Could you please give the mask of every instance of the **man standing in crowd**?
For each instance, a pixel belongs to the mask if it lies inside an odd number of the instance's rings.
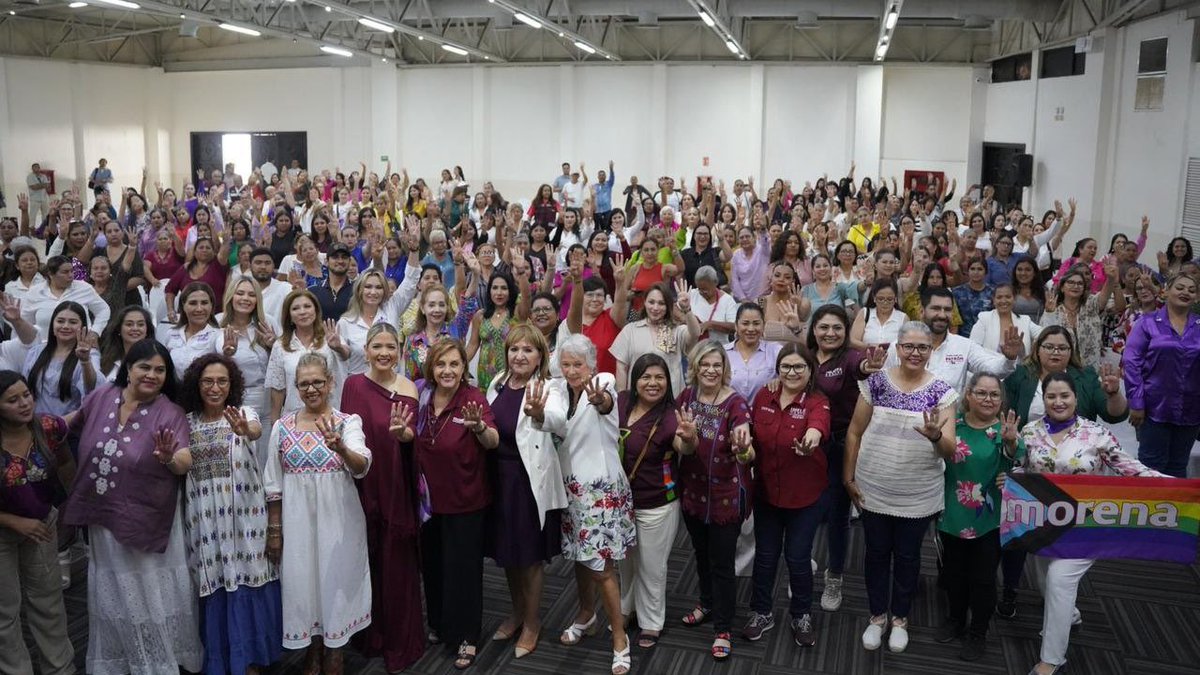
[[[326,260],[329,273],[325,283],[309,288],[317,299],[321,308],[323,317],[327,319],[338,320],[347,309],[353,293],[353,287],[348,278],[349,269],[352,262],[351,252],[347,246],[341,243],[336,243],[331,246]]]
[[[293,290],[290,284],[276,279],[276,267],[269,248],[265,247],[257,247],[251,253],[250,263],[251,267],[251,273],[256,282],[260,285],[264,312],[276,322],[281,322],[281,311],[284,300],[289,293]]]
[[[41,170],[40,164],[34,163],[26,180],[28,191],[31,223],[40,223],[41,219],[48,216],[50,212],[50,200],[49,191],[51,184],[49,176]]]
[[[553,188],[554,198],[560,202],[562,199],[562,190],[565,184],[569,182],[571,178],[570,164],[565,162],[561,165],[562,173],[553,180]]]
[[[607,174],[603,169],[597,172],[597,182],[593,184],[591,190],[593,199],[594,219],[597,227],[603,230],[608,230],[610,226],[612,203],[612,191],[615,180],[612,160],[609,160]]]
[[[562,186],[561,191],[563,208],[572,210],[578,213],[583,204],[583,197],[587,189],[588,181],[583,163],[580,163],[580,171],[571,173],[569,181]]]

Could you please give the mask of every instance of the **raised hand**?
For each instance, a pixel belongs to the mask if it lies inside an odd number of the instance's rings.
[[[694,417],[689,410],[675,410],[677,425],[675,436],[688,445],[693,445],[698,441],[697,428]]]
[[[793,439],[793,448],[796,454],[803,457],[811,456],[815,452],[821,441],[821,434],[819,430],[811,428],[807,430],[802,438]]]
[[[626,274],[625,263],[624,257],[620,254],[616,254],[613,259],[612,264],[612,274],[615,287],[619,287],[624,283]]]
[[[540,421],[544,419],[545,406],[548,400],[549,392],[545,381],[539,379],[535,379],[528,384],[526,388],[525,403],[523,408],[525,415]]]
[[[21,320],[21,301],[17,298],[0,292],[0,310],[5,320],[11,324]]]
[[[89,360],[92,350],[96,348],[98,343],[98,337],[92,331],[86,331],[77,341],[75,352],[78,359],[82,361]]]
[[[234,434],[238,436],[245,437],[249,436],[250,431],[249,422],[244,412],[240,407],[230,406],[226,406],[223,415],[225,419],[229,424]]]
[[[678,278],[673,283],[676,295],[676,305],[680,312],[685,315],[691,312],[690,299],[688,295],[688,285],[686,279],[682,278]]]
[[[937,408],[932,408],[923,412],[923,423],[920,425],[914,425],[912,428],[932,442],[936,442],[941,439],[942,435],[940,418],[940,414]]]
[[[1099,372],[1099,378],[1102,390],[1109,396],[1115,395],[1119,392],[1121,381],[1121,371],[1118,365],[1105,363],[1101,365]]]
[[[23,212],[28,211],[29,205],[29,199],[27,194],[23,193],[18,193],[18,209]]]
[[[340,455],[344,454],[344,448],[341,441],[341,427],[332,415],[322,415],[316,417],[315,422],[318,431],[323,437],[326,447],[331,450]]]
[[[267,350],[271,349],[276,339],[276,336],[273,330],[267,322],[264,322],[256,328],[256,341]]]
[[[748,425],[741,425],[733,429],[730,438],[731,444],[734,449],[740,453],[749,448],[752,440]]]
[[[223,346],[222,351],[225,356],[230,356],[235,355],[239,338],[237,330],[231,326],[225,326],[223,333]]]
[[[871,373],[882,370],[886,361],[888,350],[888,345],[874,345],[867,349],[865,371]]]
[[[590,404],[596,408],[611,408],[611,397],[601,383],[599,377],[597,376],[589,380],[585,386],[585,393]]]
[[[1049,292],[1046,295],[1044,313],[1054,313],[1057,308],[1057,292]]]
[[[332,319],[325,319],[325,335],[326,341],[330,349],[337,350],[341,349],[344,344],[338,331],[337,322]]]
[[[1106,280],[1112,283],[1116,283],[1118,281],[1119,269],[1117,262],[1114,256],[1107,256],[1103,262],[1103,269],[1106,276]]]
[[[798,305],[794,300],[784,301],[779,303],[779,310],[785,324],[791,331],[798,331],[801,326],[799,316]]]
[[[483,421],[483,411],[481,403],[469,402],[462,407],[462,413],[465,426],[474,433],[481,433],[486,425]]]
[[[161,464],[166,465],[172,462],[175,453],[178,448],[178,442],[174,434],[171,430],[164,428],[160,428],[154,435],[154,444],[153,455]]]
[[[395,402],[392,406],[389,418],[389,431],[393,436],[402,441],[411,440],[413,435],[411,430],[412,426],[413,412],[406,404],[399,402]]]
[[[1011,325],[1005,330],[1001,347],[1001,351],[1005,357],[1011,360],[1017,359],[1024,350],[1024,336],[1015,325]]]
[[[1009,410],[1005,415],[1001,416],[1001,437],[1004,443],[1011,447],[1015,446],[1019,435],[1019,420],[1014,410]]]

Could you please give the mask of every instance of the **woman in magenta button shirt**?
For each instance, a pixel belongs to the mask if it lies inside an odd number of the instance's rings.
[[[475,661],[482,619],[484,515],[492,496],[486,477],[485,451],[497,448],[500,439],[490,408],[483,393],[467,384],[467,360],[464,346],[458,339],[444,338],[430,347],[424,366],[426,387],[421,396],[414,443],[422,501],[422,518],[429,518],[420,531],[427,616],[432,640],[457,649],[456,668],[465,669]]]

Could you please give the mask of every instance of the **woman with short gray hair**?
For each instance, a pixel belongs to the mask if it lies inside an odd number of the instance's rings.
[[[594,633],[598,624],[594,609],[598,592],[613,630],[613,673],[626,673],[630,666],[628,641],[624,631],[616,563],[635,542],[632,493],[618,450],[618,417],[615,378],[609,373],[596,373],[596,347],[586,336],[576,334],[568,337],[556,348],[555,357],[563,376],[548,383],[567,403],[566,408],[547,406],[540,427],[560,438],[557,447],[568,503],[562,528],[563,557],[575,562],[575,572],[580,606],[572,623],[559,638],[563,644],[575,645],[587,634]]]
[[[902,326],[895,347],[901,364],[875,373],[859,383],[860,395],[846,438],[843,478],[849,496],[861,511],[865,540],[864,572],[871,618],[861,640],[868,651],[880,648],[891,611],[889,650],[902,653],[908,645],[908,618],[919,574],[921,545],[932,518],[943,509],[943,462],[955,453],[955,417],[953,407],[958,398],[953,388],[926,369],[933,349],[931,329],[923,323],[909,321]]]

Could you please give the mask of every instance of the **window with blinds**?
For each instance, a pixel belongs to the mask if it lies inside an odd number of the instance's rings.
[[[1182,220],[1180,234],[1191,242],[1194,250],[1200,250],[1200,157],[1192,157],[1188,159]]]

